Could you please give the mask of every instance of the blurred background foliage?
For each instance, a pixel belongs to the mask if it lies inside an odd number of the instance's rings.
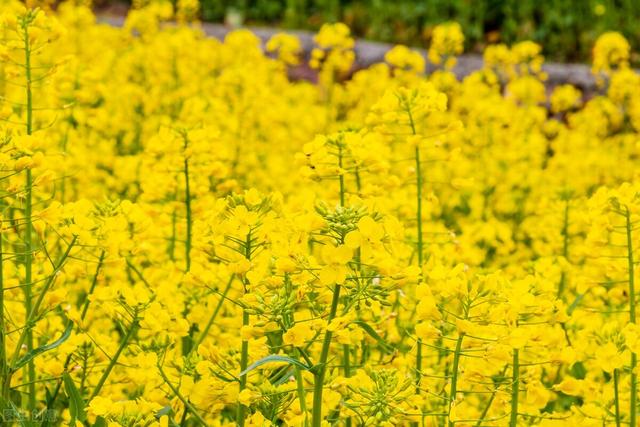
[[[325,22],[342,21],[349,25],[356,36],[375,40],[423,47],[428,41],[434,26],[445,21],[455,20],[462,25],[465,34],[467,51],[481,51],[486,44],[498,42],[510,43],[523,40],[531,40],[542,44],[546,58],[558,61],[586,62],[590,60],[590,50],[596,38],[606,30],[620,31],[630,42],[636,52],[640,41],[640,0],[200,0],[201,18],[206,21],[253,25],[272,25],[286,28],[317,29]],[[638,58],[632,58],[632,62],[638,64]]]

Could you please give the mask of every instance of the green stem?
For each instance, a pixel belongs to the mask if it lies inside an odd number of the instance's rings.
[[[54,281],[69,255],[71,250],[75,244],[77,238],[75,236],[60,259],[40,292],[38,297],[33,305],[30,304],[30,310],[27,314],[24,327],[22,332],[18,339],[17,344],[11,359],[11,366],[15,366],[15,364],[18,359],[23,346],[30,336],[36,321],[37,314],[44,299]]]
[[[244,340],[242,342],[241,351],[240,372],[244,372],[247,368],[248,364],[248,341]],[[244,405],[238,402],[237,413],[236,419],[238,426],[244,426],[245,418],[245,409]],[[246,388],[247,375],[240,376],[240,393]],[[243,308],[243,326],[249,326],[249,315],[247,311]]]
[[[4,259],[2,243],[3,234],[0,229],[0,376],[5,379],[8,375],[8,366],[6,348],[6,332],[4,316],[4,276],[3,261]],[[4,380],[2,383],[1,397],[2,409],[4,410],[7,404],[9,389],[5,385]]]
[[[99,394],[106,381],[117,362],[121,354],[124,350],[133,336],[137,329],[139,325],[139,320],[137,316],[137,312],[134,312],[134,318],[131,325],[117,350],[115,354],[111,359],[107,367],[90,396],[88,400],[90,401]]]
[[[345,378],[350,378],[351,376],[350,350],[350,346],[347,344],[343,344],[343,364],[344,374]],[[345,422],[345,427],[351,427],[352,421],[350,417],[348,417]]]
[[[421,155],[419,145],[416,145],[415,150],[416,185],[416,210],[417,232],[417,250],[418,266],[422,269],[423,255],[423,235],[422,212],[422,190],[423,179],[422,174]],[[417,391],[419,394],[419,390],[421,378],[421,360],[422,354],[421,350],[422,344],[422,340],[418,338],[417,347],[418,345],[417,359],[419,355],[420,360],[416,359],[417,377],[416,379]],[[411,109],[407,108],[407,112],[411,129],[413,135],[417,134]]]
[[[458,338],[456,344],[454,355],[452,370],[451,388],[449,398],[449,404],[448,413],[450,413],[452,405],[455,403],[457,392],[457,383],[458,377],[459,365],[461,354],[461,350],[462,342],[464,337],[464,333],[461,333]],[[449,419],[449,427],[452,427],[455,423]]]
[[[32,219],[32,176],[31,169],[27,169],[26,176],[26,186],[27,192],[25,200],[25,233],[24,237],[25,261],[25,313],[31,313],[32,309],[32,266],[33,260],[32,253],[33,249],[32,244],[32,232],[33,228]],[[32,359],[27,366],[27,376],[29,384],[28,389],[29,398],[28,405],[29,411],[35,410],[35,366]],[[27,352],[33,350],[33,329],[27,324],[26,345]]]
[[[565,261],[568,256],[569,234],[568,232],[569,220],[569,201],[567,200],[565,204],[563,219],[562,236],[563,234],[563,250],[562,254],[565,259]],[[563,271],[561,274],[560,282],[558,288],[558,298],[562,298],[566,284],[566,273]]]
[[[342,146],[338,145],[339,154],[338,155],[338,161],[340,169],[339,181],[340,189],[339,187],[340,201],[340,206],[344,207],[345,205],[345,191],[344,174],[342,173],[343,159],[342,150]]]
[[[416,394],[420,394],[421,390],[422,363],[423,356],[422,353],[422,341],[419,337],[417,341],[416,360],[416,379],[415,377]]]
[[[416,185],[416,210],[417,232],[417,250],[418,266],[422,269],[423,255],[423,239],[422,216],[422,186],[423,182],[421,162],[421,155],[419,145],[416,144],[415,151]],[[421,394],[422,362],[422,339],[418,337],[416,345],[416,376],[415,380],[416,394]],[[417,133],[411,107],[405,106],[412,134],[416,135]],[[416,427],[417,423],[413,422],[411,426]]]
[[[99,274],[103,264],[106,254],[104,250],[101,253],[99,261],[88,293],[83,303],[83,309],[80,317],[81,321],[84,321],[91,302],[90,297],[93,293],[97,284]],[[62,384],[62,380],[58,381],[50,399],[46,402],[47,406],[46,409],[49,410],[53,409],[55,401],[57,400]],[[69,354],[65,361],[64,368],[65,372],[72,360],[72,354]],[[50,423],[46,419],[41,426],[45,427]],[[85,377],[83,374],[81,389],[82,390]],[[85,366],[87,361],[85,357],[83,363]],[[87,371],[84,368],[83,373]]]
[[[415,152],[416,180],[417,192],[416,205],[417,203],[417,252],[418,264],[420,268],[422,267],[423,257],[423,240],[422,217],[422,173],[421,168],[420,149],[416,145]],[[415,381],[416,389],[416,394],[420,394],[421,390],[422,362],[422,339],[418,338],[417,342],[416,361],[416,377]],[[415,135],[415,129],[413,123],[413,119],[410,113],[412,130]]]
[[[26,98],[27,96],[26,109],[27,116],[26,125],[26,129],[27,135],[31,135],[33,130],[33,107],[32,84],[31,56],[31,52],[28,27],[25,23],[24,34],[25,65],[26,89]]]
[[[81,314],[81,320],[85,321],[84,320],[88,311],[91,302],[90,299],[94,291],[98,281],[98,279],[106,254],[104,250],[102,250],[90,288],[85,298]]]
[[[480,427],[483,423],[483,422],[487,415],[492,405],[497,393],[498,389],[496,388],[492,393],[481,415],[477,421],[475,425],[475,427]],[[499,377],[503,377],[506,372],[507,368],[508,367],[505,367],[500,374]]]
[[[419,266],[422,266],[423,256],[423,241],[422,218],[422,179],[420,153],[420,149],[416,146],[415,150],[416,170],[417,197],[416,201],[417,205],[417,228],[418,232],[417,239],[417,254],[418,262]]]
[[[175,250],[177,235],[177,209],[174,209],[172,213],[171,226],[171,238],[169,243],[168,252],[169,257],[171,261],[175,261]],[[175,195],[176,199],[179,196]]]
[[[32,297],[32,235],[33,231],[32,216],[32,190],[33,182],[31,168],[26,169],[26,186],[24,218],[25,222],[24,241],[24,248],[25,256],[24,260],[25,270],[25,285],[24,289],[25,299],[25,314],[31,313]],[[31,50],[29,32],[29,23],[24,22],[24,40],[25,62],[26,90],[26,110],[27,115],[26,126],[26,131],[27,135],[31,135],[33,130],[33,107],[32,84],[31,55]],[[36,407],[35,374],[35,366],[33,360],[30,360],[27,365],[27,379],[29,383],[28,390],[28,410],[32,413]],[[27,351],[33,350],[33,335],[32,328],[27,327],[26,346]]]
[[[297,384],[297,391],[300,408],[301,413],[304,415],[304,427],[308,427],[308,421],[306,403],[306,396],[302,374],[301,370],[297,366],[295,369],[295,376]]]
[[[616,427],[620,427],[621,423],[620,413],[619,398],[619,373],[618,369],[614,369],[613,375],[614,383],[614,399],[615,417]]]
[[[314,378],[314,389],[312,415],[312,427],[321,427],[322,423],[322,398],[326,368],[332,336],[332,332],[327,330],[324,337],[320,359],[316,367]],[[331,307],[327,322],[329,325],[336,315],[340,296],[341,285],[336,284],[333,291],[333,295]]]
[[[635,293],[634,260],[633,251],[631,218],[629,210],[627,207],[626,214],[626,227],[628,268],[629,302],[629,307],[630,323],[635,324],[636,320]],[[636,426],[637,387],[637,376],[636,372],[637,358],[637,354],[632,352],[631,356],[630,377],[630,426]]]
[[[241,350],[240,372],[244,372],[248,366],[248,341],[242,339]],[[244,426],[246,412],[244,405],[238,402],[236,418],[237,425],[241,427]],[[251,230],[247,235],[244,247],[245,249],[245,258],[250,261],[251,257]],[[246,388],[247,376],[245,375],[240,377],[239,384],[239,391],[241,392]],[[243,307],[243,326],[248,326],[250,320],[248,311]],[[246,280],[244,283],[244,291],[246,294]]]
[[[158,370],[163,380],[169,387],[178,399],[182,402],[185,407],[185,415],[187,410],[192,413],[200,424],[204,426],[208,426],[205,420],[189,402],[169,380],[162,368],[158,365]]]
[[[418,234],[417,239],[417,251],[418,263],[420,267],[422,266],[423,254],[423,244],[422,221],[422,187],[423,181],[420,149],[418,144],[416,144],[414,158],[415,156],[416,180],[417,193],[416,198],[417,211],[416,214]],[[412,134],[414,137],[417,133],[411,107],[405,106]]]
[[[218,303],[201,334],[195,342],[192,347],[191,352],[198,349],[196,348],[205,340],[221,309],[226,299],[226,297],[231,287],[233,280],[233,276],[231,276],[224,290]]]
[[[351,376],[350,355],[350,347],[348,344],[344,344],[343,347],[343,364],[344,374],[347,379]]]
[[[513,364],[512,368],[513,372],[512,377],[512,388],[511,409],[511,413],[509,427],[517,427],[518,409],[519,387],[519,350],[514,348],[513,353]]]
[[[187,154],[185,151],[184,160],[184,168],[185,190],[186,225],[186,242],[185,247],[186,267],[186,271],[190,271],[191,261],[191,257],[190,257],[192,242],[192,219],[191,196],[190,190],[189,167],[189,163]],[[184,137],[184,150],[186,151],[188,147],[188,139],[186,135]]]

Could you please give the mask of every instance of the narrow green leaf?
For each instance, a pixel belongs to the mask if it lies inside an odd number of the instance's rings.
[[[358,320],[351,322],[361,327],[365,332],[377,341],[379,345],[383,348],[384,351],[388,352],[392,352],[394,349],[394,347],[386,342],[369,324],[363,321]]]
[[[171,427],[180,427],[172,417],[173,411],[171,407],[172,406],[165,406],[156,412],[154,416],[157,420],[159,420],[164,416],[166,416],[168,420],[168,425]]]
[[[21,426],[26,427],[27,423],[21,411],[13,402],[14,401],[9,400],[8,403],[10,408],[8,413],[3,416],[7,417],[8,414],[10,418],[9,424],[11,425],[13,422],[17,422]]]
[[[172,409],[171,406],[165,406],[157,411],[154,416],[155,416],[156,419],[160,419],[162,416],[169,415],[172,413]]]
[[[49,407],[53,399],[53,397],[50,389],[48,388],[50,387],[45,386],[45,398],[46,406]]]
[[[586,292],[584,293],[578,294],[575,299],[569,307],[568,306],[567,313],[569,315],[571,315],[573,312],[578,306],[586,294]]]
[[[56,340],[51,343],[36,348],[28,352],[23,356],[17,360],[15,366],[12,367],[13,370],[17,370],[28,363],[40,354],[58,347],[67,340],[70,336],[73,329],[73,322],[69,321],[65,330],[61,336]]]
[[[293,374],[294,370],[291,365],[282,365],[280,368],[274,369],[268,379],[271,384],[277,386],[286,383],[290,379]]]
[[[271,381],[271,385],[278,386],[288,382],[292,375],[294,375],[295,371],[294,369],[288,369],[286,373],[286,375],[282,375],[279,379]],[[310,371],[313,369],[309,369]]]
[[[257,361],[252,364],[239,374],[239,377],[241,377],[261,366],[268,363],[278,362],[292,364],[304,370],[309,370],[312,368],[307,365],[295,359],[286,356],[278,355],[269,355]]]
[[[70,425],[75,426],[77,420],[81,421],[81,422],[85,421],[86,417],[84,401],[81,396],[72,379],[66,371],[63,375],[63,380],[66,392],[69,398],[69,409],[71,417]]]

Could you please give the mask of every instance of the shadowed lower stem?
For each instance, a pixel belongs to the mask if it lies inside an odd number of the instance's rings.
[[[625,216],[626,222],[627,250],[628,266],[629,305],[629,322],[635,325],[636,321],[635,286],[634,261],[632,237],[632,227],[629,209],[627,207]],[[636,426],[637,389],[637,376],[636,372],[637,358],[636,353],[631,352],[630,375],[630,407],[629,420],[631,426]]]
[[[320,359],[316,367],[314,382],[313,409],[312,410],[312,427],[321,427],[322,423],[322,398],[326,368],[332,336],[332,332],[327,330],[324,337]],[[341,286],[337,283],[334,288],[332,302],[327,324],[330,324],[336,315],[340,294]]]
[[[518,411],[519,385],[519,350],[514,348],[513,353],[513,364],[512,368],[513,372],[512,377],[512,385],[511,408],[510,422],[509,425],[511,427],[517,427]]]

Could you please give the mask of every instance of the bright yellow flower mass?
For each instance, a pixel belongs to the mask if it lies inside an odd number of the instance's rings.
[[[638,359],[640,336],[636,316],[640,235],[640,78],[629,68],[630,46],[619,33],[605,33],[595,46],[593,70],[603,88],[588,97],[570,84],[547,90],[540,46],[531,42],[487,47],[484,67],[459,81],[450,71],[464,44],[459,24],[447,23],[435,29],[427,57],[401,45],[388,52],[383,63],[353,72],[355,43],[346,24],[326,24],[316,37],[309,65],[318,71],[318,83],[289,80],[286,72],[303,61],[299,40],[279,33],[262,50],[260,40],[248,30],[233,31],[222,42],[207,37],[194,25],[186,24],[197,11],[197,2],[179,1],[176,8],[157,2],[131,11],[122,29],[98,23],[88,7],[66,1],[52,13],[4,0],[0,17],[0,215],[0,400],[3,422],[32,423],[109,426],[591,426],[638,425]],[[162,24],[174,16],[177,25]]]

